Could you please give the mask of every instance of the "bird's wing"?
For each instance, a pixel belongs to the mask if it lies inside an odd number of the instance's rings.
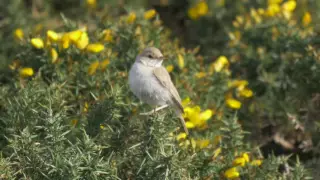
[[[169,90],[169,91],[172,96],[173,101],[175,104],[181,111],[183,114],[184,110],[183,107],[181,103],[181,99],[177,90],[172,82],[169,74],[167,70],[162,66],[160,67],[158,67],[153,70],[153,73],[160,83],[162,85]]]

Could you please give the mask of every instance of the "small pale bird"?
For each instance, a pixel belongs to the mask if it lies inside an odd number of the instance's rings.
[[[152,111],[144,114],[148,114],[152,113],[169,106],[173,107],[183,126],[185,133],[188,134],[188,130],[186,127],[184,119],[182,115],[184,113],[184,109],[181,103],[181,99],[177,90],[172,82],[169,74],[167,70],[162,65],[164,58],[160,50],[154,47],[149,47],[144,49],[142,53],[137,56],[134,63],[131,68],[129,74],[129,85],[132,92],[142,101],[154,107],[161,106],[158,108],[156,108]]]

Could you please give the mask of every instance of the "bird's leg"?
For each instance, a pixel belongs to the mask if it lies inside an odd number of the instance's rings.
[[[165,108],[169,106],[167,103],[166,105],[165,105],[155,108],[152,110],[148,112],[144,113],[140,113],[140,115],[150,115],[156,112]]]

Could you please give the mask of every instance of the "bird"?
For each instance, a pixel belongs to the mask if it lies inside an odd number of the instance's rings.
[[[177,90],[173,83],[169,74],[165,67],[161,66],[164,59],[163,55],[159,49],[155,47],[147,47],[136,57],[135,61],[131,67],[129,73],[129,86],[134,95],[139,98],[142,102],[146,103],[154,107],[160,106],[152,111],[145,113],[140,113],[143,115],[148,115],[167,107],[172,107],[180,120],[184,130],[187,135],[189,134],[188,130],[185,124],[185,121],[183,117],[184,109],[181,103],[181,99]]]

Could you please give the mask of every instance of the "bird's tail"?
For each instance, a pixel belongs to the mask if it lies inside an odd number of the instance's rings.
[[[186,134],[189,135],[189,132],[186,126],[185,121],[181,113],[179,112],[178,116],[180,120]]]

